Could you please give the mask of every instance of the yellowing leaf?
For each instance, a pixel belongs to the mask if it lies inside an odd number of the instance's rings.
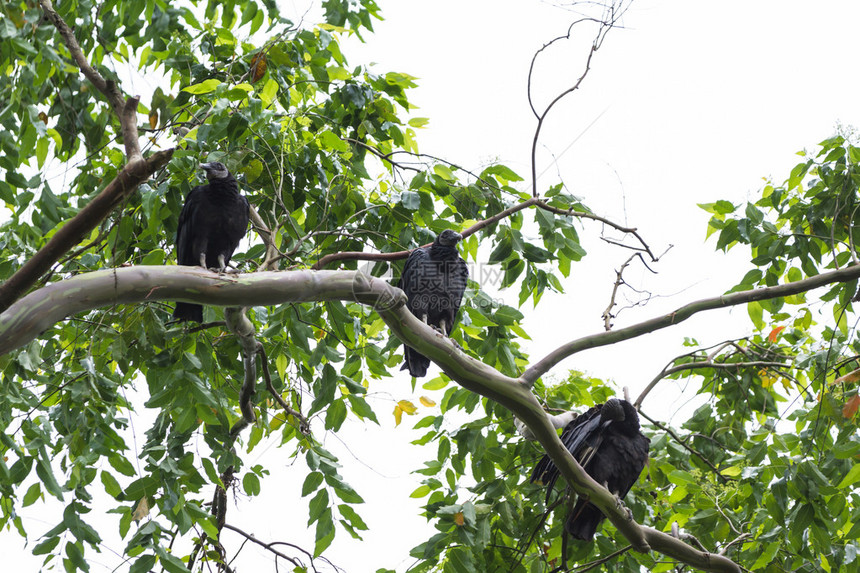
[[[403,411],[401,407],[397,405],[394,410],[395,426],[399,426],[402,420],[402,415]]]
[[[146,497],[142,497],[139,501],[134,510],[131,518],[135,521],[140,521],[146,517],[149,513],[149,507],[148,502]]]
[[[405,400],[400,400],[397,405],[406,413],[410,415],[415,414],[417,410],[417,408],[414,404],[409,401]]]
[[[435,401],[427,397],[423,396],[420,399],[421,404],[425,406],[426,407],[431,407],[436,405]]]
[[[463,512],[458,512],[454,514],[454,521],[457,526],[461,526],[461,527],[465,525],[465,520]]]
[[[149,118],[149,123],[151,128],[154,129],[157,127],[158,123],[158,111],[156,110],[152,110],[149,115],[148,120]]]

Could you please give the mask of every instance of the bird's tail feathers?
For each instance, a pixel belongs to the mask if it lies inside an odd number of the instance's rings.
[[[191,303],[177,302],[173,314],[173,318],[180,321],[186,321],[191,320],[199,323],[203,323],[203,309],[202,305],[193,304]]]
[[[417,351],[405,345],[405,362],[401,369],[402,370],[408,370],[413,377],[421,377],[425,376],[430,364],[430,360],[425,356],[421,354]]]
[[[597,507],[584,501],[578,501],[574,507],[565,525],[566,531],[575,539],[587,541],[592,540],[599,525],[604,517]]]

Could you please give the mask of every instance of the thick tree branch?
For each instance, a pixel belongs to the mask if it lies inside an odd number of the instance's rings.
[[[234,441],[242,431],[257,419],[253,407],[253,400],[257,380],[256,357],[262,345],[256,338],[256,333],[253,323],[248,319],[245,307],[227,307],[224,311],[227,327],[237,338],[242,348],[244,371],[244,378],[239,397],[239,402],[242,418],[235,423],[229,432]]]
[[[105,188],[71,219],[52,236],[50,240],[17,271],[0,286],[0,312],[6,309],[22,295],[68,251],[82,240],[110,213],[113,208],[133,192],[137,187],[168,162],[172,156],[174,150],[170,149],[154,153],[144,160],[129,162]]]
[[[528,369],[520,378],[530,387],[544,374],[564,359],[580,351],[616,343],[681,323],[698,312],[729,307],[745,303],[782,297],[796,294],[834,283],[851,281],[860,278],[860,265],[853,265],[848,267],[824,273],[805,279],[787,284],[738,292],[701,300],[685,305],[670,313],[625,328],[584,337],[570,342],[556,349]]]
[[[234,275],[218,274],[199,267],[160,266],[140,266],[86,273],[61,282],[53,283],[24,297],[0,314],[0,355],[22,346],[66,316],[100,307],[163,300],[176,300],[224,306],[274,305],[289,302],[306,302],[332,300],[354,301],[372,306],[397,337],[441,366],[444,372],[463,387],[500,403],[526,424],[576,492],[585,496],[600,509],[638,552],[656,548],[666,555],[707,571],[737,572],[740,568],[727,558],[700,552],[661,532],[638,525],[610,492],[591,478],[568,452],[533,393],[523,381],[505,376],[493,368],[467,355],[449,339],[421,321],[405,308],[406,297],[403,292],[384,281],[354,271],[318,271],[268,272]]]

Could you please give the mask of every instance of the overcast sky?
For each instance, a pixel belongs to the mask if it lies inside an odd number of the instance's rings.
[[[834,134],[836,124],[860,125],[855,55],[860,3],[849,0],[808,2],[777,0],[708,2],[637,0],[594,58],[591,71],[581,89],[551,114],[543,134],[538,171],[549,168],[553,154],[560,159],[539,181],[539,192],[561,181],[597,213],[638,228],[657,254],[675,245],[655,267],[656,276],[637,266],[625,276],[630,283],[659,295],[649,305],[623,312],[615,324],[623,326],[663,313],[692,300],[722,293],[745,273],[745,252],[726,257],[704,242],[707,214],[695,205],[723,198],[737,203],[755,197],[767,176],[781,182],[799,159],[794,153]],[[547,41],[564,33],[576,15],[543,2],[523,0],[379,0],[385,18],[365,45],[343,49],[351,64],[377,62],[377,71],[402,71],[420,78],[411,98],[420,108],[414,115],[431,118],[430,126],[418,133],[421,150],[475,170],[497,159],[528,177],[530,148],[535,121],[526,101],[527,68],[534,52]],[[346,447],[330,436],[325,444],[341,456],[344,476],[369,502],[359,510],[371,528],[361,543],[339,530],[330,559],[352,573],[408,566],[407,551],[432,533],[417,515],[418,504],[406,497],[419,483],[409,472],[435,453],[408,444],[411,434],[387,417],[397,399],[412,397],[406,377],[397,377],[370,390],[380,394],[381,431],[356,429],[342,436]],[[527,305],[525,326],[534,338],[528,348],[535,360],[562,342],[602,330],[600,315],[607,302],[615,271],[630,252],[601,246],[598,226],[585,223],[580,234],[591,256],[574,268],[565,296],[547,297],[536,314]],[[683,325],[637,341],[577,355],[562,363],[563,369],[576,368],[640,391],[665,363],[681,352],[684,335],[709,343],[746,334],[745,308],[692,319]],[[229,520],[268,541],[285,540],[313,548],[313,534],[304,531],[308,500],[296,500],[305,473],[301,462],[263,485],[263,497],[231,503]],[[549,51],[540,63],[534,85],[537,102],[544,103],[577,77],[594,28],[583,28],[579,40]],[[48,530],[59,516],[45,520],[45,511],[23,511],[31,535]],[[273,466],[287,466],[281,450],[261,448],[257,453]],[[13,532],[0,535],[1,551],[21,551]],[[673,408],[683,403],[670,385],[666,402]],[[24,559],[21,570],[35,570],[40,560]],[[239,571],[263,570],[245,562]],[[111,517],[101,530],[116,529]],[[246,547],[242,557],[250,559],[255,550]],[[103,564],[115,564],[113,556],[104,555]],[[94,562],[94,571],[112,570]],[[512,304],[517,294],[503,295]]]

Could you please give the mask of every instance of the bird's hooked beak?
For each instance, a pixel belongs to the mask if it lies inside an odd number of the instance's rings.
[[[222,179],[229,176],[229,172],[223,164],[219,162],[212,162],[208,163],[201,163],[199,167],[205,171],[207,180],[211,181],[215,179]]]

